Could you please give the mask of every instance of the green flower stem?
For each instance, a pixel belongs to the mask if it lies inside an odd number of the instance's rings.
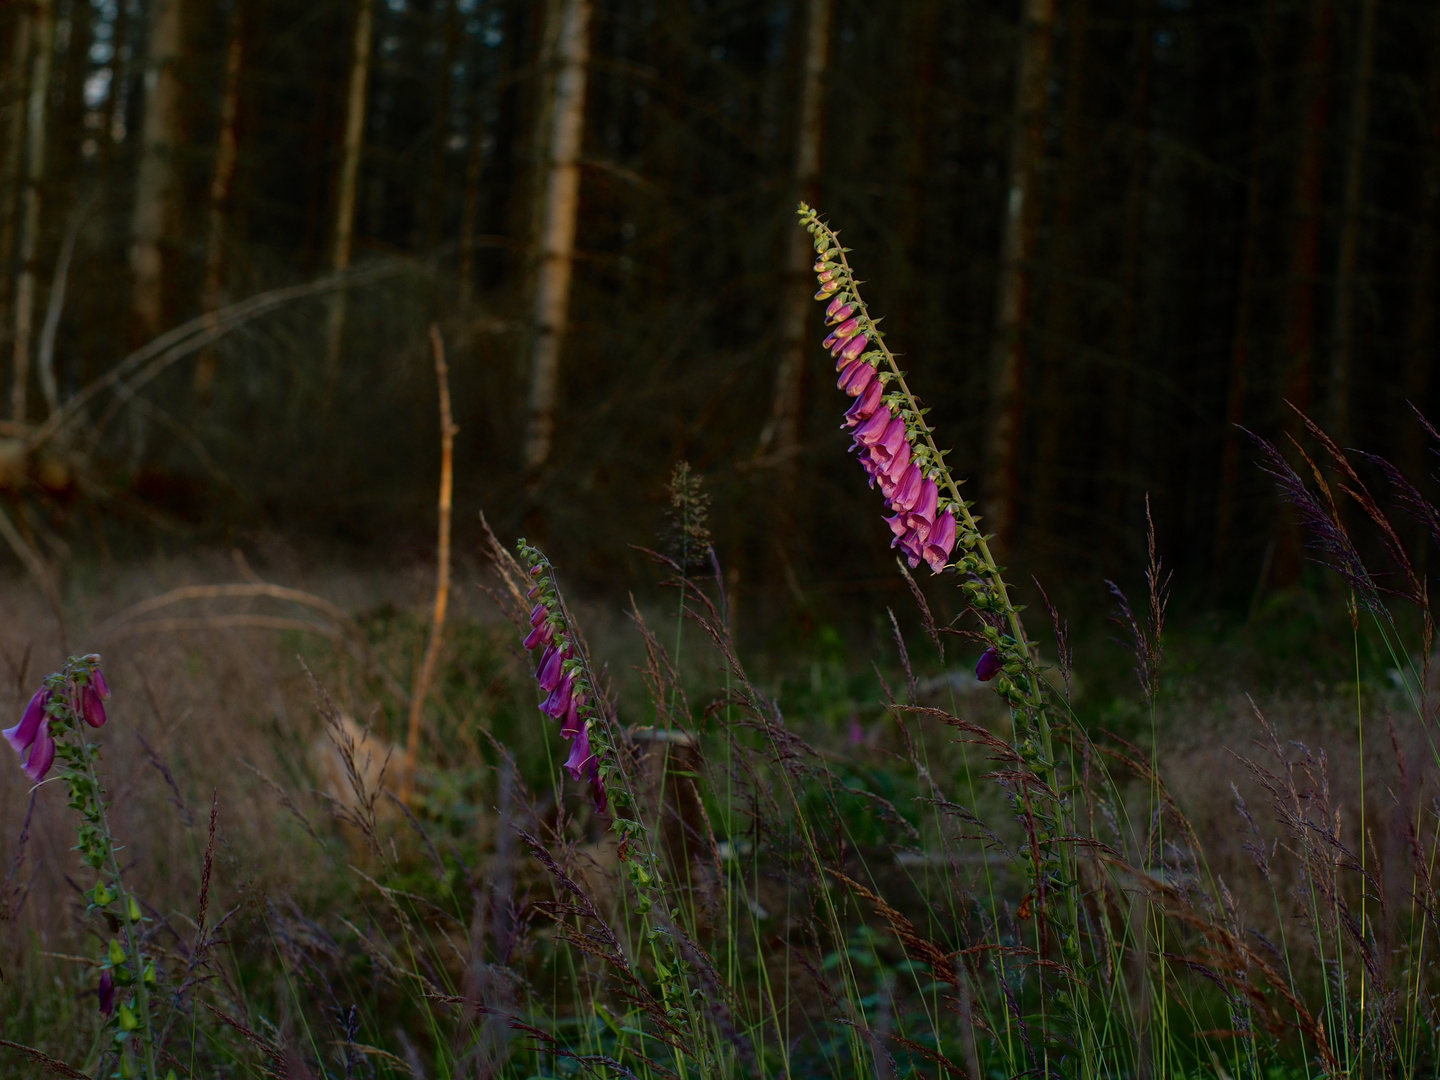
[[[128,958],[133,966],[140,1017],[139,1034],[143,1049],[146,1080],[158,1080],[155,1062],[149,992],[145,977],[145,967],[137,934],[138,926],[131,914],[133,908],[138,910],[138,901],[124,886],[98,775],[94,767],[94,755],[80,723],[76,723],[74,727],[86,764],[86,774],[90,784],[101,838],[103,842],[122,915],[127,945]]]

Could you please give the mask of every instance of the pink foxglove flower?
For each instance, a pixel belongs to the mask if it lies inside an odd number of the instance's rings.
[[[114,978],[111,970],[107,969],[101,972],[98,990],[98,1003],[100,1011],[107,1017],[114,1011],[116,991]]]
[[[979,681],[986,682],[995,678],[1003,668],[1003,661],[998,651],[993,647],[989,647],[981,655],[976,666],[976,676]]]
[[[23,770],[36,784],[47,774],[54,761],[56,749],[55,742],[49,731],[49,717],[45,709],[53,697],[51,690],[41,688],[31,699],[17,724],[3,731],[3,735],[15,751],[21,755]]]

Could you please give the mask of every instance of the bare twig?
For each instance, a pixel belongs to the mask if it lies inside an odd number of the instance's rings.
[[[447,609],[450,585],[450,554],[453,471],[453,441],[457,430],[452,419],[444,343],[437,324],[431,323],[429,332],[438,384],[441,444],[441,464],[438,506],[437,579],[431,632],[418,677],[411,696],[409,723],[400,795],[401,803],[408,803],[412,791],[414,771],[416,767],[423,710],[438,661]]]

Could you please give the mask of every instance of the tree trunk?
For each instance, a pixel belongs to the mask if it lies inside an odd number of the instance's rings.
[[[25,164],[18,225],[17,266],[15,297],[15,334],[13,342],[11,404],[13,422],[23,424],[26,420],[31,344],[36,297],[35,290],[41,216],[41,187],[44,176],[46,144],[46,115],[53,55],[54,15],[52,0],[36,0],[33,6],[33,49],[25,123]]]
[[[348,83],[346,117],[336,192],[331,266],[336,272],[348,268],[352,258],[355,213],[360,162],[363,148],[368,84],[372,50],[374,0],[359,0],[353,36],[353,49]],[[328,309],[326,365],[327,400],[332,397],[338,384],[348,294],[341,288],[333,296]]]
[[[1301,144],[1297,155],[1293,194],[1295,218],[1292,229],[1286,311],[1287,396],[1299,408],[1306,411],[1312,402],[1315,341],[1315,313],[1319,266],[1319,248],[1326,131],[1330,110],[1329,84],[1334,15],[1332,0],[1316,0],[1304,69]]]
[[[1416,409],[1427,410],[1431,389],[1431,372],[1435,359],[1435,293],[1437,282],[1437,256],[1440,252],[1440,151],[1440,13],[1434,17],[1434,36],[1428,67],[1423,121],[1423,153],[1411,254],[1410,293],[1404,339],[1404,387],[1408,399]],[[1426,433],[1414,419],[1405,420],[1402,459],[1408,476],[1417,483],[1427,470]]]
[[[782,505],[789,506],[797,488],[805,381],[806,327],[813,303],[809,272],[814,253],[809,235],[795,225],[787,212],[785,275],[778,327],[778,361],[771,417],[760,435],[759,453],[771,456],[778,467]],[[833,0],[808,0],[803,66],[795,142],[792,201],[816,202],[823,146],[825,111],[825,82],[829,58]]]
[[[1108,389],[1108,507],[1111,520],[1123,521],[1129,477],[1133,394],[1140,298],[1140,267],[1143,250],[1145,211],[1149,195],[1151,90],[1154,62],[1154,0],[1138,0],[1140,15],[1135,42],[1134,80],[1131,97],[1130,167],[1125,196],[1120,275],[1120,308],[1116,334],[1116,374]]]
[[[551,126],[539,236],[539,265],[535,292],[534,333],[524,451],[525,468],[533,474],[545,465],[552,451],[559,382],[559,360],[567,323],[579,194],[579,160],[583,135],[592,0],[564,0],[556,51],[557,72],[552,97]]]
[[[465,173],[460,241],[458,293],[459,305],[462,312],[468,311],[473,300],[476,240],[480,216],[481,182],[484,160],[485,115],[483,94],[477,92]]]
[[[242,79],[245,55],[245,0],[234,0],[226,52],[225,77],[221,97],[217,148],[209,195],[205,276],[202,292],[202,306],[207,316],[213,317],[223,302],[227,224],[238,161],[238,130]],[[217,353],[213,346],[203,351],[197,361],[193,382],[193,392],[200,402],[207,403],[212,395],[217,365]]]
[[[1249,177],[1237,284],[1236,311],[1222,445],[1212,568],[1212,589],[1218,586],[1229,553],[1239,477],[1240,433],[1237,426],[1244,421],[1249,379],[1252,305],[1259,258],[1259,236],[1263,189],[1263,165],[1267,144],[1266,135],[1273,103],[1273,48],[1275,8],[1272,3],[1266,9],[1258,43],[1260,74],[1252,129]]]
[[[1026,328],[1029,317],[1041,171],[1045,154],[1044,129],[1056,13],[1055,0],[1024,0],[1019,38],[1014,125],[1009,155],[1010,183],[1003,226],[993,350],[991,414],[993,418],[988,440],[987,527],[996,534],[998,550],[1008,552],[1015,541],[1019,466],[1025,402]]]
[[[442,33],[443,45],[436,99],[435,136],[430,174],[429,194],[425,218],[427,252],[433,252],[438,244],[445,220],[446,198],[446,157],[450,128],[450,116],[453,98],[452,89],[454,79],[453,70],[457,54],[460,34],[458,0],[441,0],[445,9]]]
[[[14,261],[21,171],[24,158],[25,122],[31,41],[33,37],[33,16],[29,6],[21,5],[14,9],[10,60],[4,89],[7,120],[3,156],[0,160],[0,342],[11,344],[12,309],[15,281]]]
[[[1040,401],[1034,492],[1034,536],[1046,544],[1046,551],[1035,553],[1037,568],[1050,568],[1051,538],[1058,536],[1056,525],[1063,439],[1067,425],[1069,386],[1066,358],[1078,349],[1083,334],[1079,325],[1081,255],[1075,220],[1080,193],[1088,177],[1094,149],[1086,127],[1085,105],[1091,17],[1090,0],[1074,0],[1067,13],[1067,53],[1059,173],[1057,177],[1050,262],[1053,285],[1049,293]]]
[[[145,75],[145,98],[140,161],[136,181],[130,260],[133,278],[132,300],[137,340],[146,341],[162,332],[166,321],[165,248],[173,233],[178,185],[176,158],[181,136],[183,90],[177,69],[183,52],[183,0],[156,0],[150,28]]]
[[[1358,255],[1361,205],[1364,181],[1364,166],[1370,109],[1370,83],[1373,69],[1377,0],[1361,0],[1361,21],[1346,147],[1346,166],[1341,231],[1336,271],[1334,309],[1334,333],[1330,379],[1330,434],[1342,447],[1349,439],[1351,383],[1354,345],[1355,301],[1355,280]]]

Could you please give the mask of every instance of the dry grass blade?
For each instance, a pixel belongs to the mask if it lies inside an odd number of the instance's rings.
[[[0,1045],[15,1050],[49,1073],[69,1078],[73,1080],[91,1080],[88,1076],[64,1062],[51,1057],[36,1049],[21,1043],[0,1039]]]

